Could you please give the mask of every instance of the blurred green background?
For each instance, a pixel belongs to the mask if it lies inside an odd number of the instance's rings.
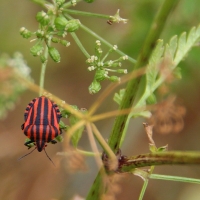
[[[56,167],[51,164],[44,153],[35,152],[20,161],[16,160],[22,155],[27,154],[27,148],[23,145],[25,137],[20,128],[23,121],[23,112],[30,100],[39,95],[30,91],[26,91],[22,94],[13,110],[8,112],[7,117],[0,122],[0,199],[5,200],[65,200],[72,199],[74,195],[86,196],[98,171],[94,158],[86,157],[87,169],[83,172],[71,173],[67,167],[71,161],[55,154],[63,150],[61,144],[49,145],[46,150],[55,163]],[[91,4],[80,2],[74,9],[112,15],[119,9],[122,17],[129,19],[128,24],[114,24],[110,26],[103,19],[73,16],[113,44],[117,44],[120,50],[136,59],[154,17],[163,1],[141,0],[97,0]],[[185,60],[180,64],[183,74],[183,79],[174,83],[171,89],[183,103],[187,111],[184,121],[185,125],[183,130],[178,134],[154,135],[157,146],[168,144],[170,150],[200,150],[200,119],[199,115],[200,105],[200,93],[199,89],[200,79],[200,51],[199,47],[194,47]],[[48,63],[45,81],[45,89],[70,104],[74,104],[81,108],[88,108],[101,93],[94,95],[88,94],[88,87],[93,78],[93,74],[87,71],[86,59],[69,34],[66,39],[71,42],[71,46],[67,48],[56,45],[61,53],[61,61],[58,65],[51,61]],[[35,83],[39,84],[39,79],[41,64],[38,58],[31,56],[29,50],[33,44],[20,36],[19,29],[23,26],[32,31],[37,30],[37,24],[35,16],[42,8],[28,0],[13,1],[9,0],[0,0],[0,53],[7,53],[12,56],[15,51],[21,52],[31,69]],[[163,181],[150,180],[149,185],[145,194],[144,200],[200,200],[200,185]],[[200,16],[199,8],[200,4],[199,0],[181,0],[169,19],[161,38],[166,42],[175,34],[179,35],[184,31],[188,31],[199,24]],[[142,123],[146,119],[135,119],[130,126],[122,150],[123,154],[129,155],[148,153],[148,141]],[[138,198],[143,182],[140,178],[127,174],[120,182],[121,192],[117,194],[117,199],[133,200]],[[200,178],[200,166],[162,166],[155,169],[155,173]],[[78,29],[77,34],[91,55],[94,51],[94,43],[96,39]],[[105,139],[107,139],[112,128],[114,119],[98,121],[96,124]],[[97,113],[118,109],[112,100],[113,92],[104,102]],[[86,132],[80,143],[80,149],[91,150]],[[132,69],[130,63],[125,63],[124,68]],[[109,82],[104,82],[104,89]]]

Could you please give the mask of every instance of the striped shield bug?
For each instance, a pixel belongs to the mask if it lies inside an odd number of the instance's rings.
[[[28,141],[23,144],[29,148],[31,148],[32,144],[36,145],[36,149],[40,152],[44,150],[48,158],[51,160],[45,151],[46,143],[52,142],[51,143],[55,144],[56,142],[55,138],[62,133],[62,131],[59,127],[59,123],[60,119],[62,116],[58,107],[55,103],[44,96],[42,96],[32,100],[27,106],[24,113],[24,118],[25,122],[22,124],[21,129],[22,129],[24,133],[29,139]],[[31,153],[33,152],[31,152],[25,155],[25,156]],[[23,155],[20,159],[24,157]]]

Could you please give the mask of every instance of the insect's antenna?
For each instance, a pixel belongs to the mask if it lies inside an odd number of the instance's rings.
[[[48,155],[45,149],[44,147],[44,149],[45,153],[48,158],[52,163],[54,166],[55,166],[54,162],[52,160]]]
[[[26,154],[19,158],[18,157],[18,161],[25,157],[33,152],[36,148],[34,149],[30,152]]]

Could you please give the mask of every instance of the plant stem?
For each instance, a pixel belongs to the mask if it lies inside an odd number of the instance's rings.
[[[80,41],[75,33],[71,33],[71,35],[78,46],[85,56],[88,58],[90,57],[89,53],[88,53]]]
[[[48,48],[46,44],[44,52],[44,56],[46,60],[42,65],[41,68],[40,78],[40,82],[39,87],[40,85],[39,96],[41,96],[42,95],[44,87],[45,73],[47,64],[48,56]]]
[[[191,183],[200,184],[200,179],[189,178],[176,176],[161,175],[159,174],[153,174],[149,175],[149,178],[153,179],[164,180],[175,181],[184,182]]]
[[[150,57],[155,45],[157,40],[158,40],[161,33],[164,28],[164,25],[170,13],[170,12],[178,2],[180,0],[165,0],[152,25],[148,35],[145,41],[142,49],[140,53],[136,64],[133,69],[135,70],[147,65],[149,58]],[[109,139],[109,144],[114,151],[115,153],[118,150],[123,131],[125,127],[128,116],[129,115],[125,115],[123,116],[119,116],[116,118],[114,126],[111,135]],[[132,107],[133,103],[134,102],[136,93],[139,88],[139,83],[142,77],[138,77],[138,78],[132,80],[128,82],[125,93],[120,106],[120,110]]]
[[[120,161],[120,166],[118,172],[121,173],[126,172],[130,172],[134,170],[132,169],[143,167],[159,165],[171,165],[178,164],[176,165],[182,164],[180,165],[187,164],[200,164],[200,152],[184,152],[176,151],[173,151],[169,152],[164,152],[154,153],[144,154],[136,156],[130,157],[125,157],[124,160]],[[151,173],[153,169],[151,169],[150,175]]]
[[[106,19],[110,19],[110,15],[98,14],[96,13],[86,12],[75,10],[68,9],[64,9],[63,11],[70,14],[80,15],[85,16],[102,18]]]
[[[139,198],[139,200],[142,200],[144,196],[146,189],[148,185],[149,180],[146,178],[143,184],[143,185]],[[152,174],[155,167],[153,166],[151,166],[149,174]]]
[[[68,2],[63,5],[63,8],[68,8],[72,6],[71,1]],[[83,1],[84,0],[76,0],[76,3]]]
[[[144,196],[146,189],[148,185],[148,181],[150,180],[146,179],[144,182],[142,189],[140,193],[139,200],[142,200]]]
[[[137,61],[136,65],[133,69],[137,69],[142,67],[146,65],[155,45],[157,40],[159,37],[164,27],[164,25],[170,12],[178,2],[180,0],[165,0],[163,4],[154,21],[143,47]],[[114,126],[111,135],[109,139],[109,144],[112,149],[115,153],[118,150],[122,135],[123,132],[128,118],[128,114],[123,116],[119,116],[116,118]],[[135,97],[136,91],[138,90],[138,86],[140,81],[140,78],[136,78],[138,79],[132,80],[128,83],[124,97],[120,106],[120,110],[132,107]],[[93,200],[97,200],[101,199],[100,190],[101,187],[102,189],[101,175],[99,172],[90,191],[86,199],[88,200],[92,199]],[[81,24],[81,28],[88,32],[95,37],[99,36],[94,33],[87,28]],[[99,194],[97,197],[93,198],[93,194]],[[100,40],[104,43],[104,40],[101,40],[101,38],[97,38]],[[135,60],[132,60],[133,63],[135,63]],[[110,45],[109,43],[109,47],[111,47]]]
[[[113,48],[113,45],[108,42],[97,34],[90,29],[85,26],[82,24],[80,24],[80,28],[81,28],[88,33],[99,40],[104,44],[110,48]],[[123,56],[127,55],[118,49],[116,49],[115,53],[116,51],[119,55]],[[136,60],[132,58],[129,56],[128,55],[128,59],[131,63],[135,64],[136,62]],[[75,19],[73,18],[69,15],[68,14],[64,14],[67,19]]]

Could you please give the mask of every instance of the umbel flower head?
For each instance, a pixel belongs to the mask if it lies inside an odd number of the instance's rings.
[[[127,69],[118,69],[122,66],[121,62],[128,59],[128,56],[122,56],[115,60],[110,60],[106,61],[106,59],[110,53],[117,50],[117,45],[114,45],[113,48],[111,48],[103,58],[101,58],[103,51],[101,47],[101,43],[98,39],[96,42],[95,51],[95,55],[90,56],[86,61],[87,64],[89,65],[88,70],[89,71],[95,71],[95,74],[93,82],[90,84],[89,88],[89,92],[92,94],[99,92],[100,88],[101,90],[101,86],[100,82],[105,80],[109,80],[112,82],[119,82],[121,78],[115,75],[110,76],[109,73],[127,74]]]
[[[176,103],[176,97],[172,96],[173,97],[170,97],[166,100],[158,104],[154,107],[152,115],[150,119],[149,120],[149,124],[153,124],[154,126],[154,130],[159,133],[161,134],[176,133],[180,132],[183,128],[184,126],[184,122],[183,118],[186,112],[185,108],[182,106]]]
[[[16,101],[20,95],[26,88],[21,82],[16,79],[16,76],[21,76],[31,81],[30,73],[31,71],[29,67],[28,67],[21,54],[19,53],[15,53],[13,57],[14,58],[12,58],[5,54],[1,54],[0,57],[0,119],[5,117],[7,113],[8,110],[10,110],[14,109]]]
[[[69,32],[74,32],[79,29],[80,25],[80,21],[76,19],[68,20],[64,17],[63,12],[63,7],[65,3],[65,0],[54,0],[53,3],[49,3],[45,4],[46,9],[47,7],[47,12],[43,11],[38,12],[36,15],[36,19],[39,24],[38,28],[39,29],[34,32],[29,31],[29,30],[24,27],[20,28],[20,33],[22,37],[27,39],[33,36],[35,36],[36,37],[30,41],[36,41],[36,42],[30,49],[30,53],[34,56],[40,56],[40,58],[42,62],[43,63],[47,61],[47,56],[45,56],[45,48],[43,47],[47,47],[49,55],[56,63],[60,62],[60,54],[56,48],[52,46],[51,42],[54,43],[59,43],[67,47],[71,44],[68,41],[63,39],[67,34]]]

